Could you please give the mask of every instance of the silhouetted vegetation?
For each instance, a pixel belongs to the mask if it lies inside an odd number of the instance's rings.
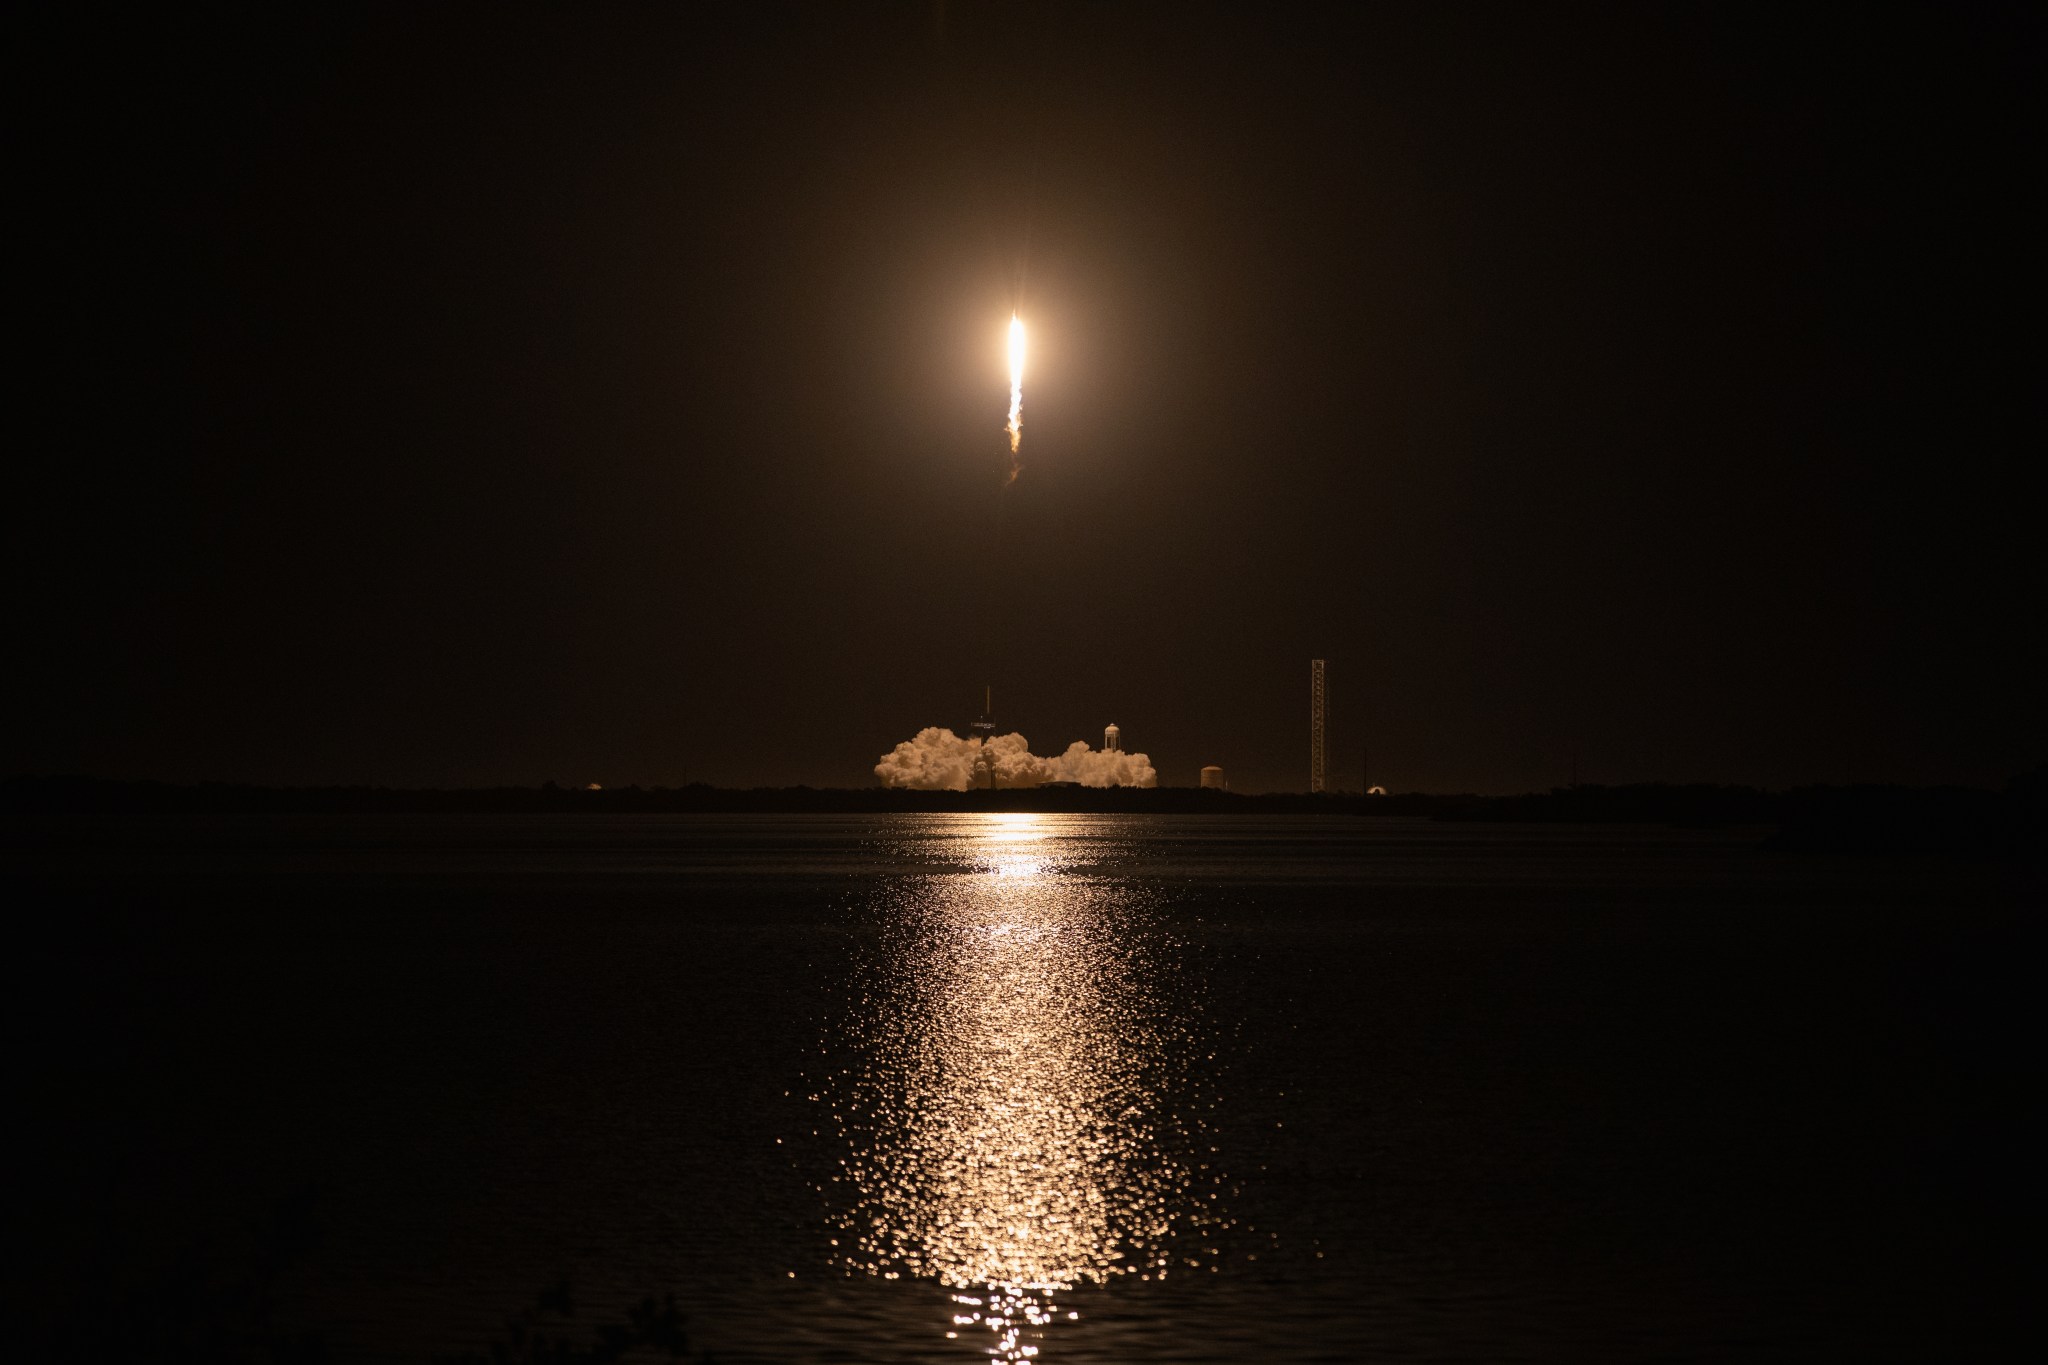
[[[251,1245],[206,1253],[196,1247],[174,1262],[139,1268],[104,1254],[92,1256],[66,1276],[61,1291],[34,1307],[49,1327],[39,1334],[31,1318],[30,1336],[45,1335],[42,1359],[96,1365],[115,1361],[160,1362],[164,1365],[324,1365],[330,1358],[323,1332],[288,1322],[280,1309],[280,1281],[302,1261],[317,1237],[305,1198],[289,1200],[269,1220]]]
[[[571,1332],[576,1313],[569,1283],[565,1280],[540,1295],[534,1306],[508,1324],[503,1335],[482,1350],[437,1357],[435,1365],[607,1365],[636,1360],[684,1361],[691,1358],[684,1317],[671,1295],[660,1302],[649,1296],[631,1309],[621,1321],[596,1324],[585,1332]],[[695,1358],[711,1365],[708,1355]]]
[[[63,1289],[39,1307],[48,1317],[41,1348],[31,1358],[96,1365],[116,1361],[161,1362],[165,1365],[326,1365],[332,1358],[325,1332],[297,1323],[281,1306],[285,1282],[307,1259],[319,1238],[307,1191],[280,1204],[250,1240],[226,1245],[194,1245],[176,1260],[121,1266],[114,1258],[89,1258],[62,1278]],[[646,1297],[617,1319],[580,1323],[567,1278],[539,1294],[532,1306],[509,1321],[499,1336],[472,1350],[435,1357],[435,1365],[626,1365],[630,1362],[690,1361],[713,1365],[710,1355],[691,1355],[685,1320],[673,1297]]]
[[[1349,793],[1243,793],[1186,787],[1136,788],[1056,787],[958,792],[887,789],[628,787],[590,790],[559,786],[439,790],[368,787],[273,788],[217,783],[187,785],[80,778],[11,778],[0,782],[0,809],[17,814],[371,814],[375,813],[834,814],[1018,812],[1379,816],[1461,821],[1775,827],[1769,846],[1782,851],[1881,854],[1936,853],[1969,856],[2039,856],[2048,824],[2048,779],[2037,769],[1997,792],[1953,787],[1817,786],[1778,791],[1714,784],[1575,785],[1508,797],[1414,792],[1372,796]]]

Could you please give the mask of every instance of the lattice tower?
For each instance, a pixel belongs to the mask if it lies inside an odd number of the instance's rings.
[[[1326,661],[1322,659],[1313,659],[1311,669],[1311,758],[1310,791],[1314,793],[1324,792],[1326,784],[1326,732],[1327,710]]]

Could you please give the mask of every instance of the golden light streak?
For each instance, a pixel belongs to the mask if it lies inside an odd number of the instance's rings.
[[[1026,352],[1026,332],[1020,318],[1013,312],[1008,335],[1008,352],[1011,392],[1008,428],[1013,456],[1018,452],[1021,442],[1021,417],[1022,381]]]
[[[1080,1316],[1060,1301],[1086,1287],[1214,1268],[1196,1246],[1235,1222],[1214,1203],[1225,1178],[1194,1155],[1205,1126],[1183,1076],[1201,1036],[1151,977],[1171,939],[1153,938],[1147,898],[1094,873],[1092,863],[1119,855],[1115,831],[1060,817],[1021,813],[936,818],[914,842],[945,872],[909,883],[886,903],[878,957],[854,1032],[866,1040],[860,1064],[838,1070],[832,1115],[853,1142],[834,1177],[836,1254],[847,1269],[887,1279],[927,1278],[952,1291],[948,1338],[982,1337],[985,1355],[1006,1365],[1041,1365],[1041,1346],[1053,1324]]]

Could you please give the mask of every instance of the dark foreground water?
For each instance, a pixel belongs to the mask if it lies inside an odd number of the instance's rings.
[[[1755,833],[1386,821],[993,815],[848,818],[411,817],[82,820],[16,829],[6,852],[16,1113],[15,1248],[31,1265],[16,1322],[36,1351],[105,1361],[125,1339],[140,1357],[253,1320],[321,1330],[334,1359],[393,1362],[476,1348],[566,1274],[584,1320],[672,1291],[723,1362],[1584,1360],[2012,1359],[2033,1291],[2037,967],[2023,929],[2040,887],[1996,865],[1802,859],[1759,852]]]

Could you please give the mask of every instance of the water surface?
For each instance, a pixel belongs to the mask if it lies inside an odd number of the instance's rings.
[[[6,852],[10,887],[38,918],[15,965],[39,1175],[30,1208],[53,1304],[128,1298],[178,1264],[239,1265],[252,1228],[287,1207],[314,1235],[275,1282],[288,1316],[323,1327],[339,1359],[396,1362],[479,1345],[545,1286],[568,1274],[589,1316],[672,1291],[725,1362],[1903,1359],[1995,1353],[2018,1291],[1999,1244],[2018,1147],[2001,1107],[2016,1089],[2015,914],[2035,889],[1996,867],[1773,857],[1751,832],[1289,819],[990,815],[873,817],[269,817],[66,821],[19,831]]]

